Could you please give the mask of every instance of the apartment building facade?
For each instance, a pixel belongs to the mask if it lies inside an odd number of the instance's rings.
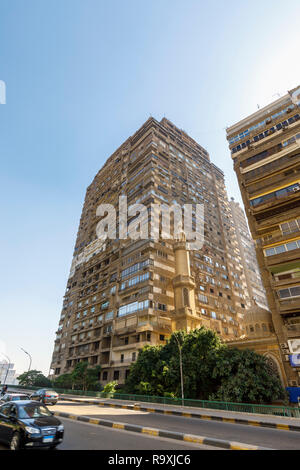
[[[87,190],[79,226],[73,259],[56,336],[51,366],[54,377],[71,371],[79,361],[87,361],[92,366],[101,365],[100,383],[114,380],[124,383],[131,364],[136,360],[139,351],[144,345],[163,345],[172,332],[183,325],[187,330],[203,325],[213,328],[226,340],[237,338],[241,335],[241,322],[249,299],[243,267],[225,186],[223,172],[212,163],[206,150],[185,133],[164,118],[160,122],[150,117],[134,135],[126,140],[108,159]],[[127,196],[127,204],[143,204],[147,209],[149,221],[153,218],[152,204],[192,204],[195,211],[195,204],[204,204],[204,245],[200,251],[190,251],[189,262],[179,263],[175,256],[185,260],[186,252],[182,246],[175,246],[172,238],[166,239],[162,236],[136,240],[120,238],[119,196]],[[112,204],[116,209],[116,221],[117,227],[115,239],[100,240],[97,236],[97,207],[101,204]],[[128,229],[135,219],[134,215],[128,218]],[[195,212],[193,213],[193,229],[196,229]]]
[[[292,90],[282,97],[227,129],[227,137],[245,208],[252,236],[255,240],[257,257],[266,293],[275,331],[281,350],[281,355],[289,386],[300,386],[300,365],[299,361],[300,345],[300,148],[300,87]]]
[[[257,305],[268,310],[268,306],[265,291],[262,282],[256,256],[255,245],[253,240],[250,235],[244,211],[243,210],[238,202],[231,198],[230,205],[231,210],[238,243],[246,280],[247,288],[250,298],[251,307],[255,307]]]

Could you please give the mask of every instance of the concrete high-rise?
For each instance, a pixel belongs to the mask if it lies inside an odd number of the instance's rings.
[[[162,345],[175,329],[184,328],[188,330],[204,325],[212,328],[227,340],[238,338],[241,334],[240,327],[249,297],[243,267],[224,182],[224,173],[212,163],[206,150],[185,133],[165,118],[160,122],[150,117],[139,130],[122,144],[108,159],[87,190],[79,226],[72,264],[57,333],[51,365],[54,377],[71,371],[79,361],[87,361],[91,366],[101,364],[101,383],[113,380],[123,383],[128,373],[130,365],[136,360],[138,352],[144,345]],[[128,204],[138,203],[146,206],[150,219],[152,204],[193,204],[204,204],[204,244],[202,250],[187,252],[184,241],[160,238],[138,240],[120,239],[118,222],[116,238],[102,241],[97,236],[96,229],[98,224],[97,207],[101,204],[112,204],[118,211],[119,199],[122,195],[127,197]],[[135,216],[130,216],[127,224],[134,222]],[[195,213],[192,224],[195,230]]]
[[[300,364],[297,358],[300,352],[300,108],[300,87],[292,90],[282,97],[235,124],[227,129],[227,136],[252,236],[255,240],[257,257],[276,335],[281,349],[281,357],[285,367],[288,384],[292,386],[300,385]]]
[[[243,266],[246,279],[247,289],[250,296],[250,306],[253,307],[257,305],[265,309],[268,309],[267,301],[264,289],[262,283],[256,256],[255,245],[248,228],[245,214],[239,203],[232,198],[231,197],[230,205],[238,243]]]

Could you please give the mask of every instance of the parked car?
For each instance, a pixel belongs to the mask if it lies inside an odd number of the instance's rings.
[[[29,400],[23,401],[20,400],[6,403],[0,406],[0,441],[8,445],[11,450],[15,450],[40,447],[46,447],[52,450],[63,441],[64,431],[64,427],[61,423],[46,406]]]
[[[55,391],[47,389],[40,389],[32,394],[30,397],[30,400],[34,400],[42,402],[44,404],[50,404],[54,405],[57,403],[59,396]]]
[[[2,404],[10,401],[29,400],[29,395],[27,395],[23,393],[7,393],[3,395],[0,400],[0,404]]]

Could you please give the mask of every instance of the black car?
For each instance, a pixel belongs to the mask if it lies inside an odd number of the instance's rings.
[[[53,449],[62,442],[64,434],[64,427],[62,424],[45,405],[28,400],[24,401],[16,401],[3,404],[0,408],[0,439],[3,443],[8,444],[11,450],[16,450],[30,448],[38,448],[45,447]]]
[[[0,399],[0,405],[2,404],[10,401],[29,400],[29,395],[18,393],[5,393]]]
[[[36,400],[41,402],[44,404],[50,404],[54,405],[57,403],[59,396],[54,390],[44,389],[40,389],[32,394],[30,397],[30,400]]]

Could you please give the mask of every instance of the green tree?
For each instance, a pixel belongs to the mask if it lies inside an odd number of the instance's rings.
[[[169,340],[163,349],[163,356],[168,365],[168,372],[166,376],[167,383],[169,384],[168,391],[172,391],[177,397],[181,397],[179,352],[178,344],[175,338],[175,334],[179,340],[182,347],[183,378],[184,386],[184,394],[186,398],[205,399],[215,390],[216,385],[216,381],[212,376],[212,370],[217,355],[224,347],[218,335],[212,330],[202,327],[199,329],[192,330],[189,334],[183,331],[172,334]]]
[[[165,391],[168,391],[169,386],[166,379],[168,372],[167,358],[163,357],[163,346],[145,346],[139,354],[136,362],[131,366],[129,375],[125,384],[125,390],[130,393],[153,395],[163,395]]]
[[[234,402],[255,403],[270,403],[279,400],[287,400],[287,394],[283,388],[277,374],[270,368],[265,357],[250,350],[243,350],[224,348],[217,358],[215,364],[212,375],[219,385],[215,393],[210,395],[210,399]]]
[[[147,346],[140,352],[136,362],[131,366],[129,375],[125,384],[125,392],[146,395],[170,396],[181,397],[180,365],[178,344],[174,334],[181,345],[182,355],[184,391],[185,398],[198,399],[212,399],[225,401],[267,403],[281,399],[287,396],[281,385],[279,377],[270,369],[264,357],[252,351],[241,351],[237,349],[231,349],[225,344],[221,340],[215,332],[209,329],[202,327],[188,333],[181,331],[173,333],[165,346]]]
[[[116,392],[116,388],[118,384],[118,382],[117,381],[114,381],[107,383],[104,387],[102,391],[103,395],[104,394],[114,395]]]
[[[53,386],[58,388],[65,389],[71,389],[73,385],[73,381],[71,372],[66,374],[63,374],[59,376],[53,380]]]
[[[32,387],[30,386],[39,387],[51,387],[52,383],[48,378],[43,375],[41,371],[35,370],[30,370],[32,371],[25,372],[19,376],[17,377],[20,385],[27,387]]]
[[[97,366],[93,368],[89,368],[89,365],[87,361],[82,361],[77,363],[74,369],[71,374],[72,389],[76,388],[80,390],[86,391],[90,389],[100,389],[100,385],[99,378],[100,374],[101,366]]]

